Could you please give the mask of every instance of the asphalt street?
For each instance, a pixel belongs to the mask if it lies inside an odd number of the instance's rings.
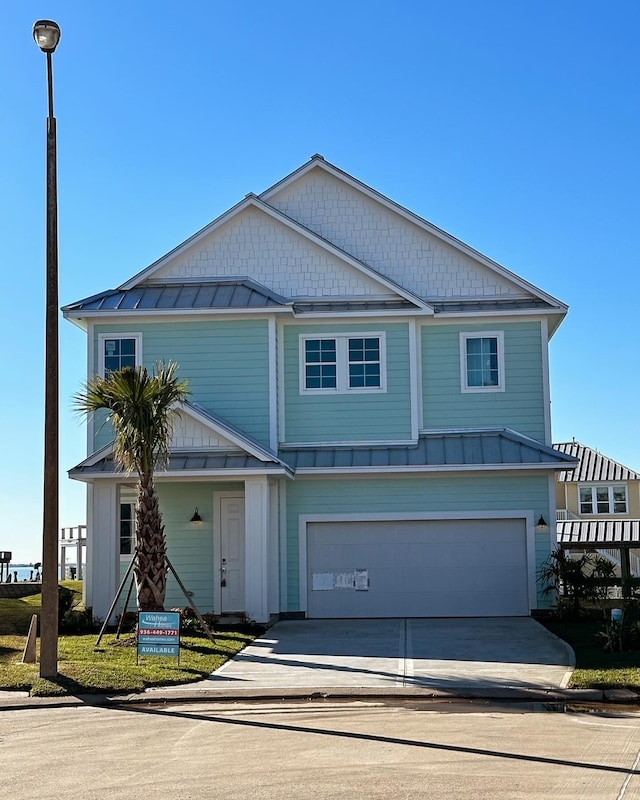
[[[0,759],[5,797],[21,800],[80,797],[84,800],[147,797],[157,800],[190,800],[213,797],[262,799],[304,798],[437,798],[441,800],[524,798],[603,800],[640,799],[640,716],[628,711],[572,712],[475,703],[389,700],[383,701],[248,704],[224,703],[47,708],[3,710],[0,714]]]

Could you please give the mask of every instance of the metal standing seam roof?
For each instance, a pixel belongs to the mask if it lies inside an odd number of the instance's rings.
[[[216,450],[205,452],[176,451],[171,454],[167,471],[184,473],[231,470],[294,472],[301,470],[341,470],[410,468],[423,469],[446,467],[471,468],[484,466],[497,468],[511,466],[556,469],[574,464],[573,459],[545,445],[508,429],[456,432],[433,432],[422,434],[415,445],[368,446],[284,447],[270,460],[263,460],[243,451],[223,452]],[[69,470],[69,476],[79,478],[85,475],[109,475],[118,473],[110,453],[97,460],[90,458]]]
[[[602,545],[614,545],[635,548],[640,548],[640,519],[629,519],[619,520],[607,519],[605,520],[573,520],[561,521],[557,523],[557,543],[565,549],[579,549],[583,546]]]
[[[224,279],[196,282],[170,282],[159,284],[143,284],[130,289],[120,289],[110,290],[62,307],[65,314],[83,311],[116,311],[175,310],[238,308],[236,309],[281,307],[292,304],[289,300],[276,294],[265,287],[249,279]]]
[[[204,451],[199,452],[172,452],[166,470],[168,472],[197,472],[235,470],[241,470],[250,472],[270,470],[282,472],[285,468],[282,464],[276,461],[265,462],[251,455],[241,452]],[[115,466],[113,457],[109,455],[92,464],[80,464],[70,470],[68,474],[72,477],[101,474],[107,475],[120,474],[120,470]],[[164,470],[157,470],[156,479],[162,478]]]
[[[416,445],[307,447],[303,446],[282,447],[279,452],[280,458],[287,463],[296,471],[303,469],[333,469],[431,467],[521,466],[542,465],[552,468],[569,467],[576,463],[572,458],[508,429],[496,429],[470,432],[433,432],[421,434]]]
[[[578,468],[572,472],[560,472],[557,479],[562,482],[606,482],[640,480],[640,474],[593,449],[576,441],[554,444],[554,447],[561,452],[579,460]]]

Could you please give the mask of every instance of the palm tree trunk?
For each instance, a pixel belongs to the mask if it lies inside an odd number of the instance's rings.
[[[136,563],[134,571],[136,581],[138,610],[145,611],[164,611],[167,572],[166,557],[166,542],[160,509],[152,475],[141,475],[138,485],[138,497],[136,507]]]

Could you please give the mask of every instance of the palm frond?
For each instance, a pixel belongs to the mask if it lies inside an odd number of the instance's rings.
[[[107,420],[113,427],[115,436],[114,445],[114,460],[127,474],[136,469],[139,475],[152,473],[155,467],[166,465],[173,431],[174,410],[177,403],[187,398],[189,381],[178,379],[176,362],[159,362],[152,374],[143,366],[132,368],[128,367],[110,373],[105,377],[97,377],[87,382],[82,391],[74,396],[73,405],[78,412],[87,415],[103,410],[107,410]]]

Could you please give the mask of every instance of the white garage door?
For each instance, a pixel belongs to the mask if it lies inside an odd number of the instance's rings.
[[[529,614],[526,533],[524,520],[500,519],[496,520],[475,520],[348,522],[310,522],[307,527],[308,601],[308,617],[327,618],[479,616],[520,616]]]

